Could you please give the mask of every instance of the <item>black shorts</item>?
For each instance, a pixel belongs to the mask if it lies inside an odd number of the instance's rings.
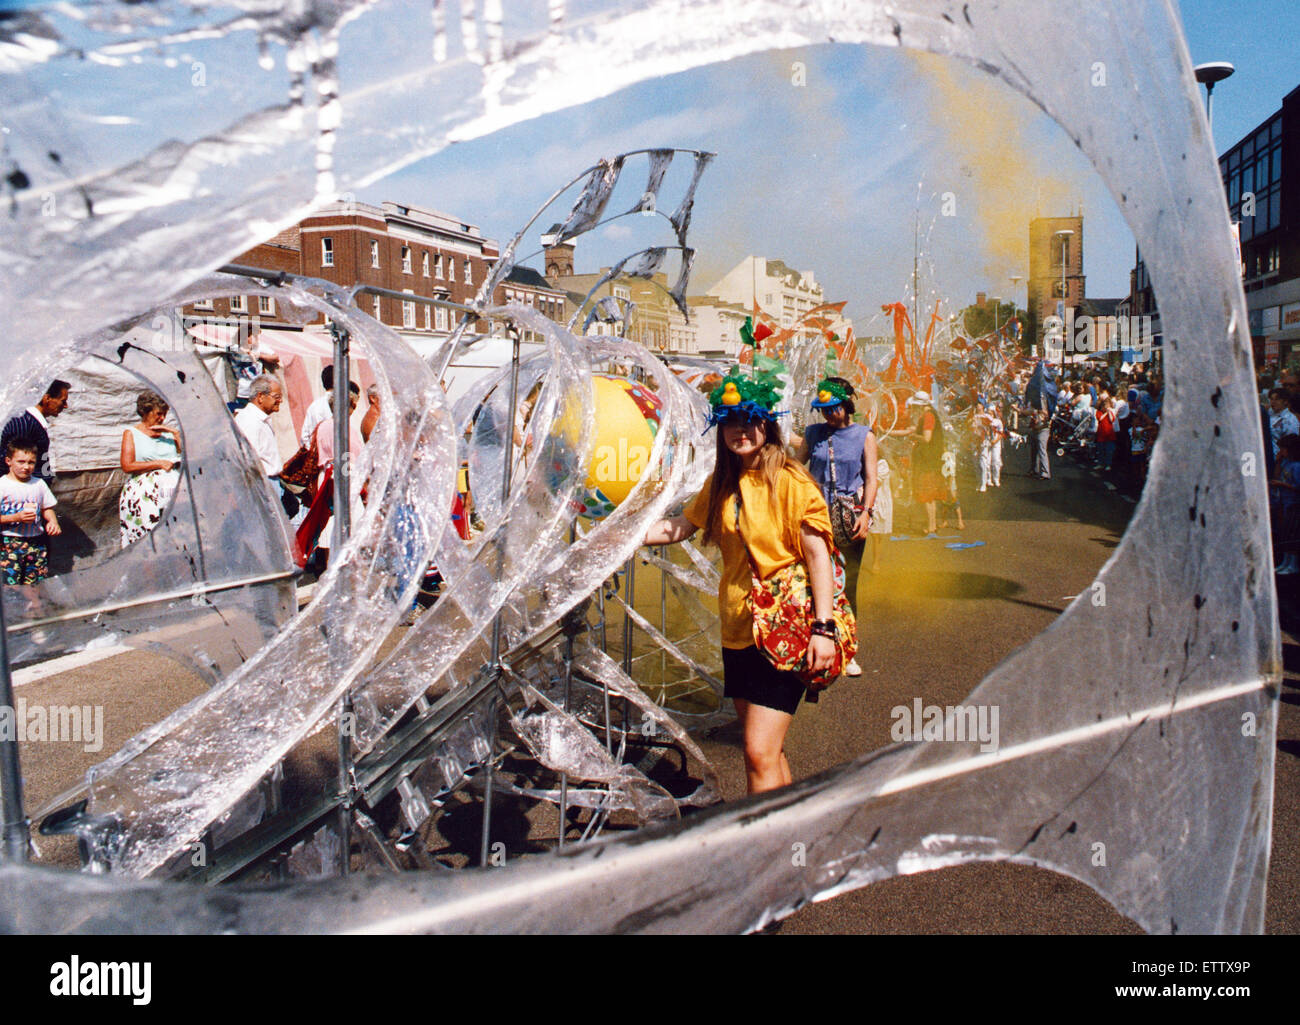
[[[723,649],[724,697],[743,700],[794,715],[804,694],[805,686],[796,673],[789,671],[777,671],[755,645],[742,649]]]

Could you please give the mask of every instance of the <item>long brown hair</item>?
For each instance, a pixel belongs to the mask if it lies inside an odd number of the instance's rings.
[[[703,538],[704,544],[719,543],[724,508],[730,499],[739,493],[739,480],[744,468],[741,459],[727,447],[723,434],[724,427],[720,424],[717,428],[717,450]],[[787,455],[779,424],[774,421],[763,421],[764,443],[758,458],[757,467],[761,472],[767,485],[772,511],[776,511],[778,481],[782,473],[787,470],[812,480],[811,476],[803,465]]]

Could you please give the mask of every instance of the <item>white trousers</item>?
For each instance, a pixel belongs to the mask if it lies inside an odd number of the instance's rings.
[[[1000,476],[1002,465],[1002,443],[1000,439],[994,442],[985,442],[980,444],[978,452],[978,461],[980,472],[980,488],[986,488],[991,485],[1000,487]]]

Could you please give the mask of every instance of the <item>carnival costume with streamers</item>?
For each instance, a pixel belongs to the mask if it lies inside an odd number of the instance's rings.
[[[784,369],[784,363],[757,352],[757,343],[771,333],[771,327],[761,324],[755,329],[752,324],[752,318],[748,318],[740,331],[742,342],[753,349],[753,370],[748,372],[738,365],[732,368],[724,379],[709,395],[710,412],[707,419],[710,427],[735,419],[748,423],[763,421],[774,422],[786,412],[773,410],[781,399],[782,383],[777,374]]]
[[[761,474],[741,473],[718,526],[718,542],[723,554],[719,599],[726,696],[793,714],[802,695],[810,702],[856,657],[856,619],[844,593],[845,573],[834,544],[832,526],[820,489],[807,473],[783,472],[773,485]],[[749,318],[741,331],[742,341],[753,349],[752,370],[736,365],[710,394],[709,425],[738,421],[772,423],[785,412],[775,410],[784,386],[778,375],[786,369],[782,362],[757,351],[757,343],[771,330],[762,325],[755,331]],[[832,561],[833,598],[828,620],[815,620],[811,579],[798,539],[805,524],[825,539]],[[808,651],[814,634],[830,639],[835,648],[831,668],[813,673],[808,667]],[[683,514],[697,529],[708,526],[713,476],[687,507]]]

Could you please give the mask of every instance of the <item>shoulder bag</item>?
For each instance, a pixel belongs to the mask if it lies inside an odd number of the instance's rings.
[[[830,686],[857,653],[856,620],[844,592],[844,569],[834,550],[830,552],[833,571],[833,597],[831,618],[836,626],[835,659],[828,671],[812,672],[807,669],[807,652],[813,634],[814,610],[810,580],[804,561],[797,561],[762,579],[740,528],[740,496],[736,500],[736,525],[749,560],[753,584],[746,600],[753,617],[754,643],[777,670],[797,672],[807,688],[806,702],[816,703],[820,691]]]
[[[834,541],[837,547],[842,550],[849,550],[862,540],[854,537],[856,522],[864,507],[856,494],[839,494],[837,486],[833,445],[828,435],[827,441],[829,457],[830,491],[828,510]],[[865,451],[862,455],[864,488],[867,476],[865,460]]]
[[[303,446],[286,461],[279,475],[283,482],[296,488],[305,489],[309,503],[314,497],[316,483],[320,468],[318,451],[314,434],[310,446]]]

